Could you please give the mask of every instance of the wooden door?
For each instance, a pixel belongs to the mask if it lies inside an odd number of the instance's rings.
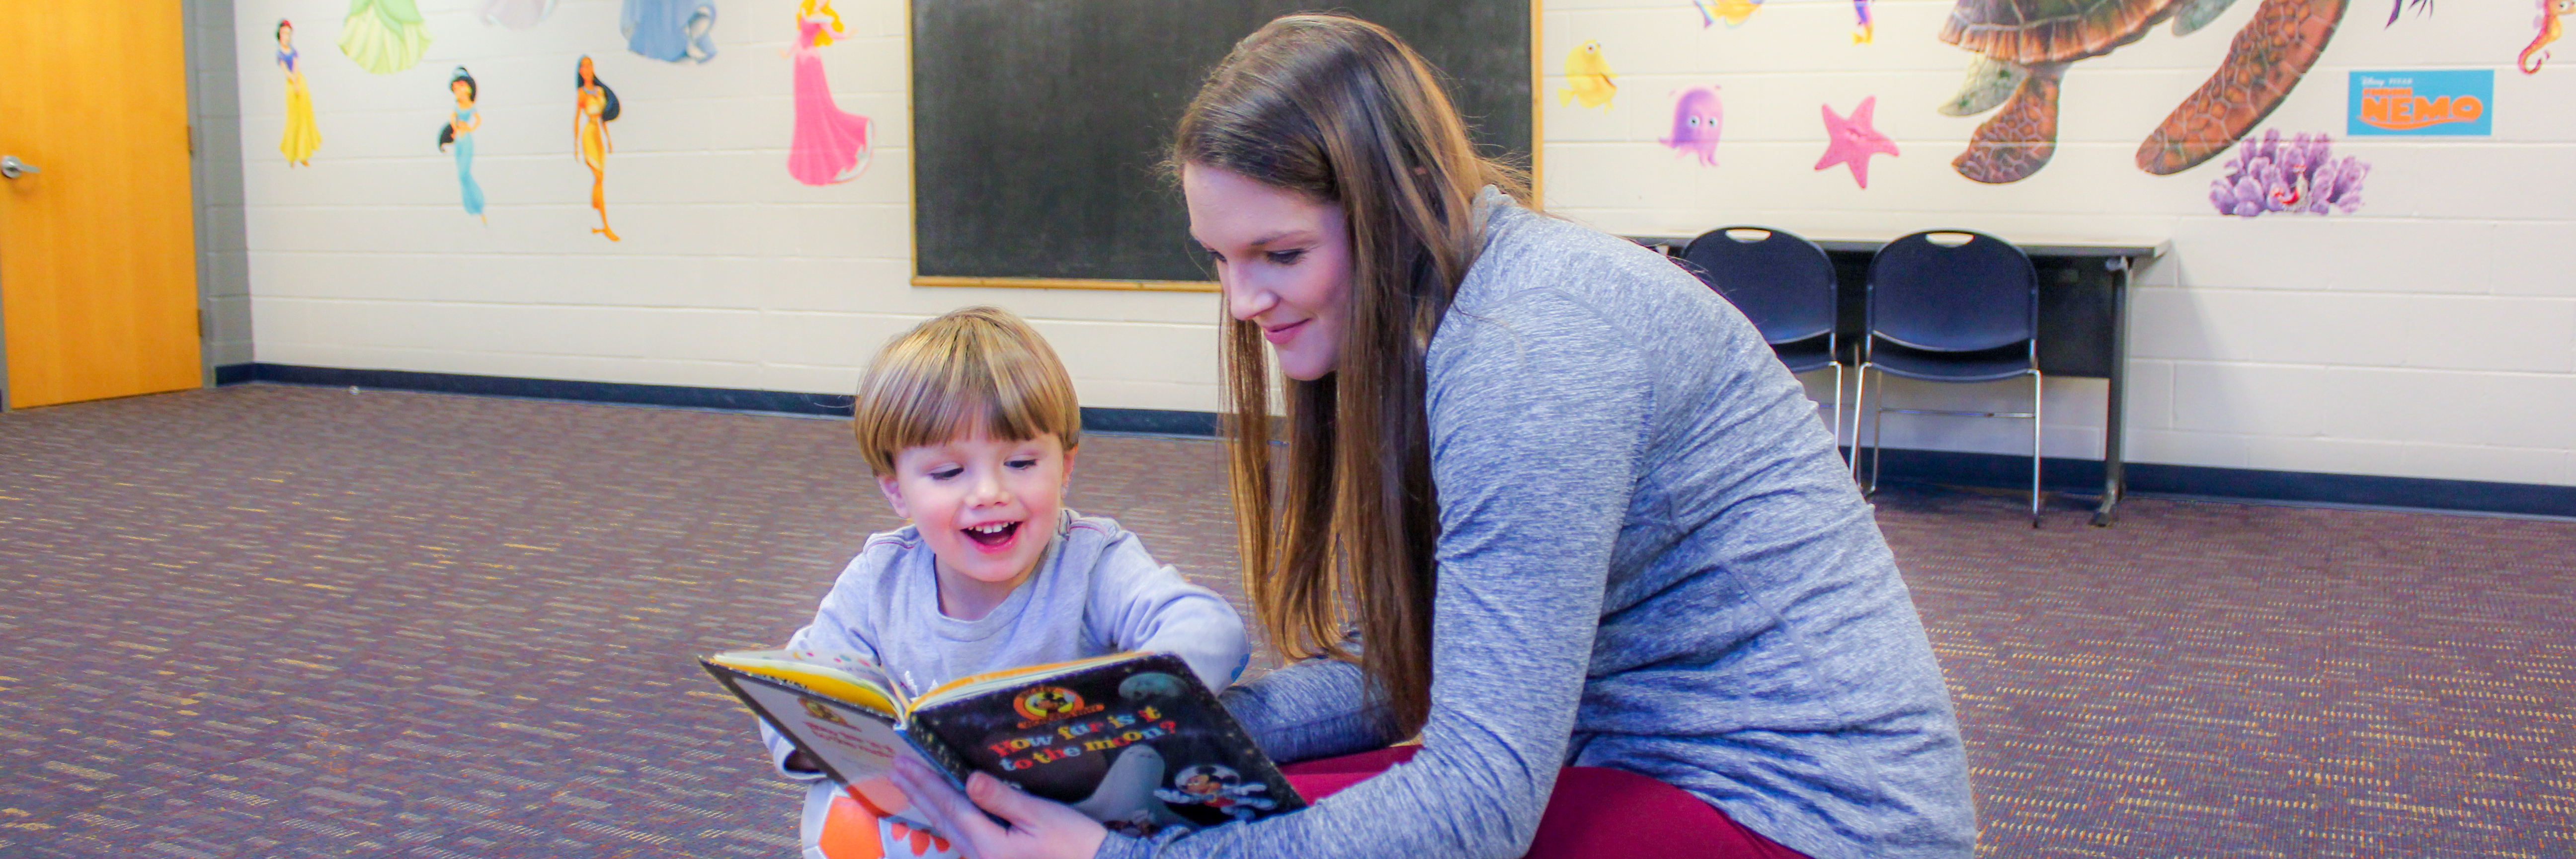
[[[11,0],[0,13],[0,151],[42,171],[0,180],[0,331],[4,338],[8,405],[20,408],[197,387],[202,381],[194,258],[183,16],[179,0]]]

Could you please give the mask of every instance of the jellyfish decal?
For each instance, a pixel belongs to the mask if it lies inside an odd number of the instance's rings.
[[[1679,154],[1696,153],[1704,166],[1716,166],[1715,149],[1719,143],[1722,126],[1722,109],[1717,86],[1691,88],[1682,92],[1676,103],[1671,135],[1659,141]]]

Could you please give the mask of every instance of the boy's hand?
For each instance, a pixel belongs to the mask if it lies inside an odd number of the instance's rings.
[[[967,854],[984,859],[1089,859],[1107,835],[1105,827],[1068,806],[1022,792],[981,771],[969,777],[967,793],[961,793],[917,761],[905,758],[897,760],[892,779],[917,809],[930,817],[941,833],[962,844]],[[1009,824],[1006,828],[986,816],[987,812]]]

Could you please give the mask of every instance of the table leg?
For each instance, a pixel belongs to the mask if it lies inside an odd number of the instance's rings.
[[[2124,432],[2124,384],[2126,372],[2126,313],[2134,261],[2125,257],[2113,257],[2105,264],[2117,272],[2113,283],[2112,312],[2112,350],[2108,376],[2104,449],[2104,486],[2099,504],[2090,524],[2106,528],[2114,521],[2116,508],[2124,495],[2125,485],[2123,440]]]

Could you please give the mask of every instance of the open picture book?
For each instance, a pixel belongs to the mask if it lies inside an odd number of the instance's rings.
[[[703,667],[844,786],[884,777],[897,757],[914,756],[961,788],[971,772],[981,770],[1042,797],[1064,802],[1118,832],[1142,837],[1172,826],[1201,827],[1303,809],[1305,802],[1177,655],[1129,653],[972,675],[908,698],[885,672],[856,654],[800,650],[731,651],[701,658]]]

